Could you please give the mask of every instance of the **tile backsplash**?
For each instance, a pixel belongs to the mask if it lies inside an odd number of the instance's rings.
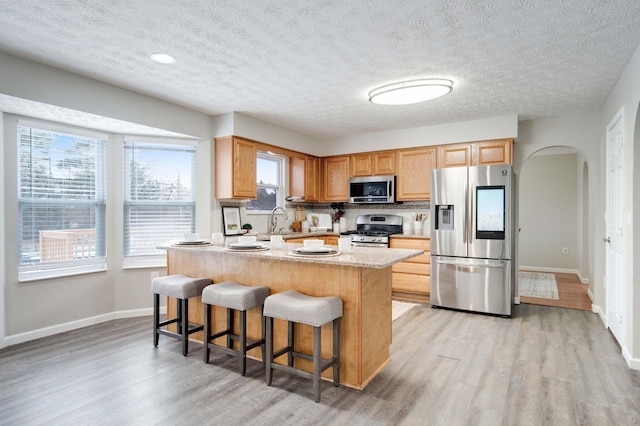
[[[352,230],[356,229],[356,219],[358,215],[371,214],[393,214],[403,216],[403,222],[412,221],[412,214],[419,213],[428,213],[430,206],[429,202],[411,203],[406,202],[402,204],[394,204],[390,205],[384,204],[359,205],[344,203],[344,216],[348,222],[348,229]],[[278,222],[278,228],[283,228],[287,231],[295,218],[295,207],[299,205],[304,207],[307,213],[313,212],[333,214],[335,210],[331,208],[331,203],[286,203],[285,208],[287,212],[288,219],[284,220],[282,214],[277,214]],[[255,214],[247,212],[243,205],[241,211],[242,222],[251,224],[254,231],[260,233],[268,232],[268,228],[269,214]],[[429,224],[429,218],[423,224],[425,230],[428,230]]]

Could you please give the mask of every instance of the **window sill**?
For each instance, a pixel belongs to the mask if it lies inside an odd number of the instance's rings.
[[[88,264],[76,266],[66,266],[48,269],[44,268],[31,267],[23,270],[19,270],[18,282],[29,282],[45,280],[72,276],[88,274],[100,272],[105,272],[109,269],[107,269],[106,261],[93,264]]]

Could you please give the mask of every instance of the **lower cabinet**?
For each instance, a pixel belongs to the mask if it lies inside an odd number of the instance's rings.
[[[326,235],[322,236],[311,236],[303,237],[289,238],[284,241],[290,243],[302,243],[308,239],[319,239],[323,240],[326,245],[338,245],[338,236],[334,235]]]
[[[392,266],[392,296],[398,299],[411,300],[424,302],[429,301],[430,291],[430,240],[426,238],[413,238],[391,237],[390,242],[390,248],[402,248],[423,250],[424,254]]]

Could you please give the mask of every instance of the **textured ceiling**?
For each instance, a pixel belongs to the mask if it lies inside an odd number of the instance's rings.
[[[177,1],[159,0],[0,0],[0,50],[156,97],[213,115],[236,111],[321,139],[340,136],[516,114],[522,119],[599,110],[640,41],[640,1],[634,0],[335,0],[315,1],[201,0]],[[367,94],[372,88],[399,80],[441,76],[454,81],[454,92],[442,98],[421,104],[391,107],[369,104]],[[175,55],[177,63],[169,66],[152,63],[147,55],[160,51]]]

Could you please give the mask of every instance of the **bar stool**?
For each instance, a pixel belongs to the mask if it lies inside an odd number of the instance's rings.
[[[200,296],[204,288],[212,283],[211,279],[207,278],[194,278],[178,274],[155,278],[152,281],[151,289],[154,295],[154,347],[158,347],[159,334],[161,334],[175,338],[182,341],[182,352],[185,357],[188,352],[188,336],[194,333],[203,330],[203,326],[196,326],[188,322],[188,299],[192,297]],[[160,322],[160,295],[172,297],[177,299],[177,317]],[[177,323],[177,333],[168,330],[163,327],[173,323]]]
[[[246,327],[246,314],[248,310],[262,306],[270,291],[269,287],[255,286],[246,286],[233,282],[223,282],[207,286],[202,292],[202,301],[205,305],[204,316],[204,331],[205,339],[204,362],[208,364],[211,349],[215,348],[228,353],[239,356],[239,366],[241,375],[244,376],[246,371],[246,351],[262,345],[262,359],[265,360],[265,334],[264,319],[261,315],[261,338],[257,340],[247,338]],[[212,306],[219,306],[227,308],[227,329],[212,335],[213,324],[210,320]],[[234,324],[234,310],[239,311],[239,330],[238,335],[233,334]],[[227,347],[214,344],[212,340],[227,335]],[[233,349],[233,340],[238,340],[238,350]]]
[[[340,366],[340,319],[343,313],[342,299],[335,297],[314,297],[306,295],[294,290],[289,290],[266,297],[264,305],[263,314],[266,320],[266,356],[265,365],[267,386],[271,385],[274,368],[303,377],[312,379],[317,403],[321,401],[321,373],[329,367],[333,366],[333,376],[334,386],[339,386]],[[294,323],[306,324],[313,326],[313,354],[311,355],[295,351]],[[288,321],[288,345],[274,353],[273,342],[273,318],[282,319]],[[333,320],[333,356],[329,359],[321,358],[321,326]],[[313,361],[313,369],[312,373],[293,367],[293,362],[295,357]],[[288,365],[283,365],[272,362],[277,358],[285,354],[288,355]]]

